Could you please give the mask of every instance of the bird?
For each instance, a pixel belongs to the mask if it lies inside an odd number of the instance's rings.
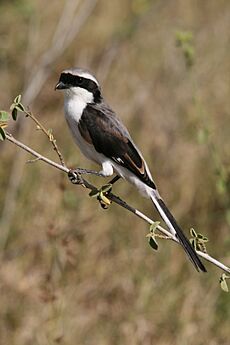
[[[101,166],[101,169],[98,174],[105,177],[111,176],[115,173],[135,186],[139,192],[150,199],[161,217],[173,235],[176,236],[188,257],[191,261],[198,272],[201,271],[206,272],[206,269],[199,257],[163,200],[152,177],[148,166],[141,152],[131,137],[127,129],[115,112],[105,100],[102,94],[101,87],[96,77],[87,69],[75,67],[63,70],[60,75],[59,80],[54,89],[64,91],[64,115],[75,142],[85,157]]]

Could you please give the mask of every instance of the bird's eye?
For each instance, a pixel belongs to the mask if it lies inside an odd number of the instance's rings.
[[[81,84],[83,83],[83,78],[81,77],[78,78],[78,83]]]

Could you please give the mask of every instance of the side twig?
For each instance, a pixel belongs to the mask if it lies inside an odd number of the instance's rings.
[[[41,122],[37,120],[37,119],[33,114],[31,111],[24,110],[24,112],[26,115],[28,117],[32,119],[32,121],[34,121],[37,126],[37,129],[42,131],[48,138],[52,145],[54,150],[57,154],[61,163],[61,165],[65,167],[66,166],[64,160],[64,159],[60,151],[56,142],[56,140],[53,135],[51,131],[52,130],[47,130],[41,123]]]

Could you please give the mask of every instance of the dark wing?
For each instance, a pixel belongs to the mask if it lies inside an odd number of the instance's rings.
[[[79,123],[78,127],[81,134],[87,142],[93,144],[97,152],[101,153],[121,166],[125,167],[135,175],[140,178],[140,180],[150,187],[154,189],[156,188],[154,183],[148,175],[144,162],[138,151],[132,141],[127,130],[113,112],[107,105],[103,104],[99,110],[97,106],[88,105],[84,111]]]

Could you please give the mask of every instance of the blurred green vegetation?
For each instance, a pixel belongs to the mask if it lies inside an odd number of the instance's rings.
[[[71,185],[61,173],[40,162],[25,165],[28,155],[18,158],[19,149],[8,143],[0,143],[0,208],[1,218],[0,239],[1,255],[0,278],[0,345],[53,344],[144,344],[229,345],[230,296],[219,289],[218,281],[221,271],[207,263],[208,273],[204,275],[196,273],[180,248],[172,243],[159,240],[159,252],[152,251],[145,236],[149,230],[145,223],[113,204],[106,212],[83,189]],[[102,83],[104,96],[122,118],[144,154],[163,197],[188,235],[190,227],[210,238],[206,248],[210,254],[229,265],[230,187],[230,139],[229,135],[230,117],[229,49],[230,45],[230,4],[228,0],[211,1],[121,0],[113,1],[99,0],[71,43],[44,70],[48,76],[38,93],[28,105],[48,129],[52,128],[68,166],[96,168],[82,156],[74,144],[64,120],[62,95],[53,90],[62,69],[71,66],[89,67]],[[81,21],[84,14],[79,15],[82,6],[91,1],[79,1],[79,8],[73,10],[75,1],[16,0],[12,1],[0,1],[0,78],[1,82],[0,109],[8,109],[17,94],[25,92],[36,72],[44,62],[41,58],[52,45],[56,28],[64,11],[69,11]],[[29,120],[21,117],[19,124],[10,124],[10,132],[46,156],[57,159],[48,141]],[[120,180],[113,191],[154,219],[159,220],[149,201],[142,198],[132,186]],[[9,189],[17,180],[18,186],[16,195],[10,199]],[[20,169],[13,171],[15,161],[21,162]],[[105,181],[92,178],[93,183],[100,185]],[[13,209],[10,217],[5,214]]]

